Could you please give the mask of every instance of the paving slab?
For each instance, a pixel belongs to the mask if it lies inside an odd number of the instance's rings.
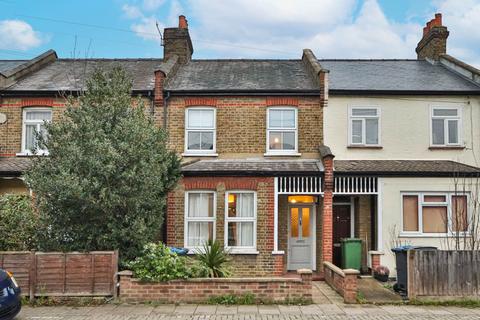
[[[176,315],[192,315],[194,314],[197,307],[197,305],[178,305],[177,307],[176,305],[174,312],[172,312]]]
[[[238,314],[258,314],[258,306],[254,305],[242,305],[238,306]]]
[[[218,306],[217,307],[216,314],[219,315],[236,315],[238,312],[238,307],[236,306],[228,306],[220,305]]]
[[[337,305],[335,304],[319,304],[317,306],[322,313],[326,315],[333,315],[344,314],[343,310]]]
[[[259,314],[264,315],[271,315],[275,314],[276,315],[281,314],[277,305],[259,305],[258,308]]]
[[[159,305],[155,307],[152,311],[152,314],[169,314],[173,313],[175,309],[175,305],[170,304],[167,304],[163,305]]]
[[[383,306],[380,306],[380,308],[390,315],[406,315],[411,314],[402,306],[396,306],[387,305]]]

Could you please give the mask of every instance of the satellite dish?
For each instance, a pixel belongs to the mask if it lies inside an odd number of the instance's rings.
[[[6,114],[2,113],[0,113],[0,124],[4,124],[7,120],[7,118]]]

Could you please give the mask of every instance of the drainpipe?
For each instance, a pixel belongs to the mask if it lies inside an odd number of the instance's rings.
[[[148,96],[150,100],[150,113],[152,118],[153,118],[155,113],[154,104],[154,97],[152,95],[152,91],[149,91],[148,94]]]
[[[168,131],[167,128],[167,104],[170,97],[170,92],[166,91],[164,96],[163,103],[163,127],[166,133]],[[167,243],[167,237],[168,217],[168,194],[167,196],[167,204],[165,207],[164,223],[163,230],[163,235],[162,235],[164,243]]]
[[[166,132],[167,130],[167,104],[170,97],[170,92],[168,91],[166,91],[164,96],[163,103],[163,126],[165,130]]]

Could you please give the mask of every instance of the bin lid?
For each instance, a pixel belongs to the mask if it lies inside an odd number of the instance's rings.
[[[362,240],[358,238],[343,238],[342,237],[341,242],[346,243],[354,243],[361,242]]]
[[[429,246],[421,246],[403,245],[405,246],[401,246],[394,248],[392,248],[391,251],[395,253],[398,252],[405,252],[409,250],[435,250],[439,249],[437,247]]]

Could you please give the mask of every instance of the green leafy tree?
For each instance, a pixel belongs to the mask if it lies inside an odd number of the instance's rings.
[[[0,197],[0,230],[2,230],[0,238],[0,251],[21,251],[35,249],[37,243],[36,239],[38,227],[38,216],[33,209],[32,200],[29,195],[5,194]]]
[[[119,249],[123,261],[133,259],[146,243],[154,241],[160,233],[167,194],[176,183],[180,175],[180,161],[174,152],[168,150],[166,146],[166,135],[163,129],[156,127],[151,117],[146,114],[146,109],[141,99],[135,99],[132,105],[131,80],[122,68],[116,67],[108,71],[97,69],[86,83],[86,91],[77,98],[69,97],[66,110],[62,120],[46,124],[48,136],[38,135],[39,145],[49,150],[49,156],[38,157],[26,175],[26,181],[34,192],[43,225],[48,226],[42,231],[41,250],[100,250]]]

